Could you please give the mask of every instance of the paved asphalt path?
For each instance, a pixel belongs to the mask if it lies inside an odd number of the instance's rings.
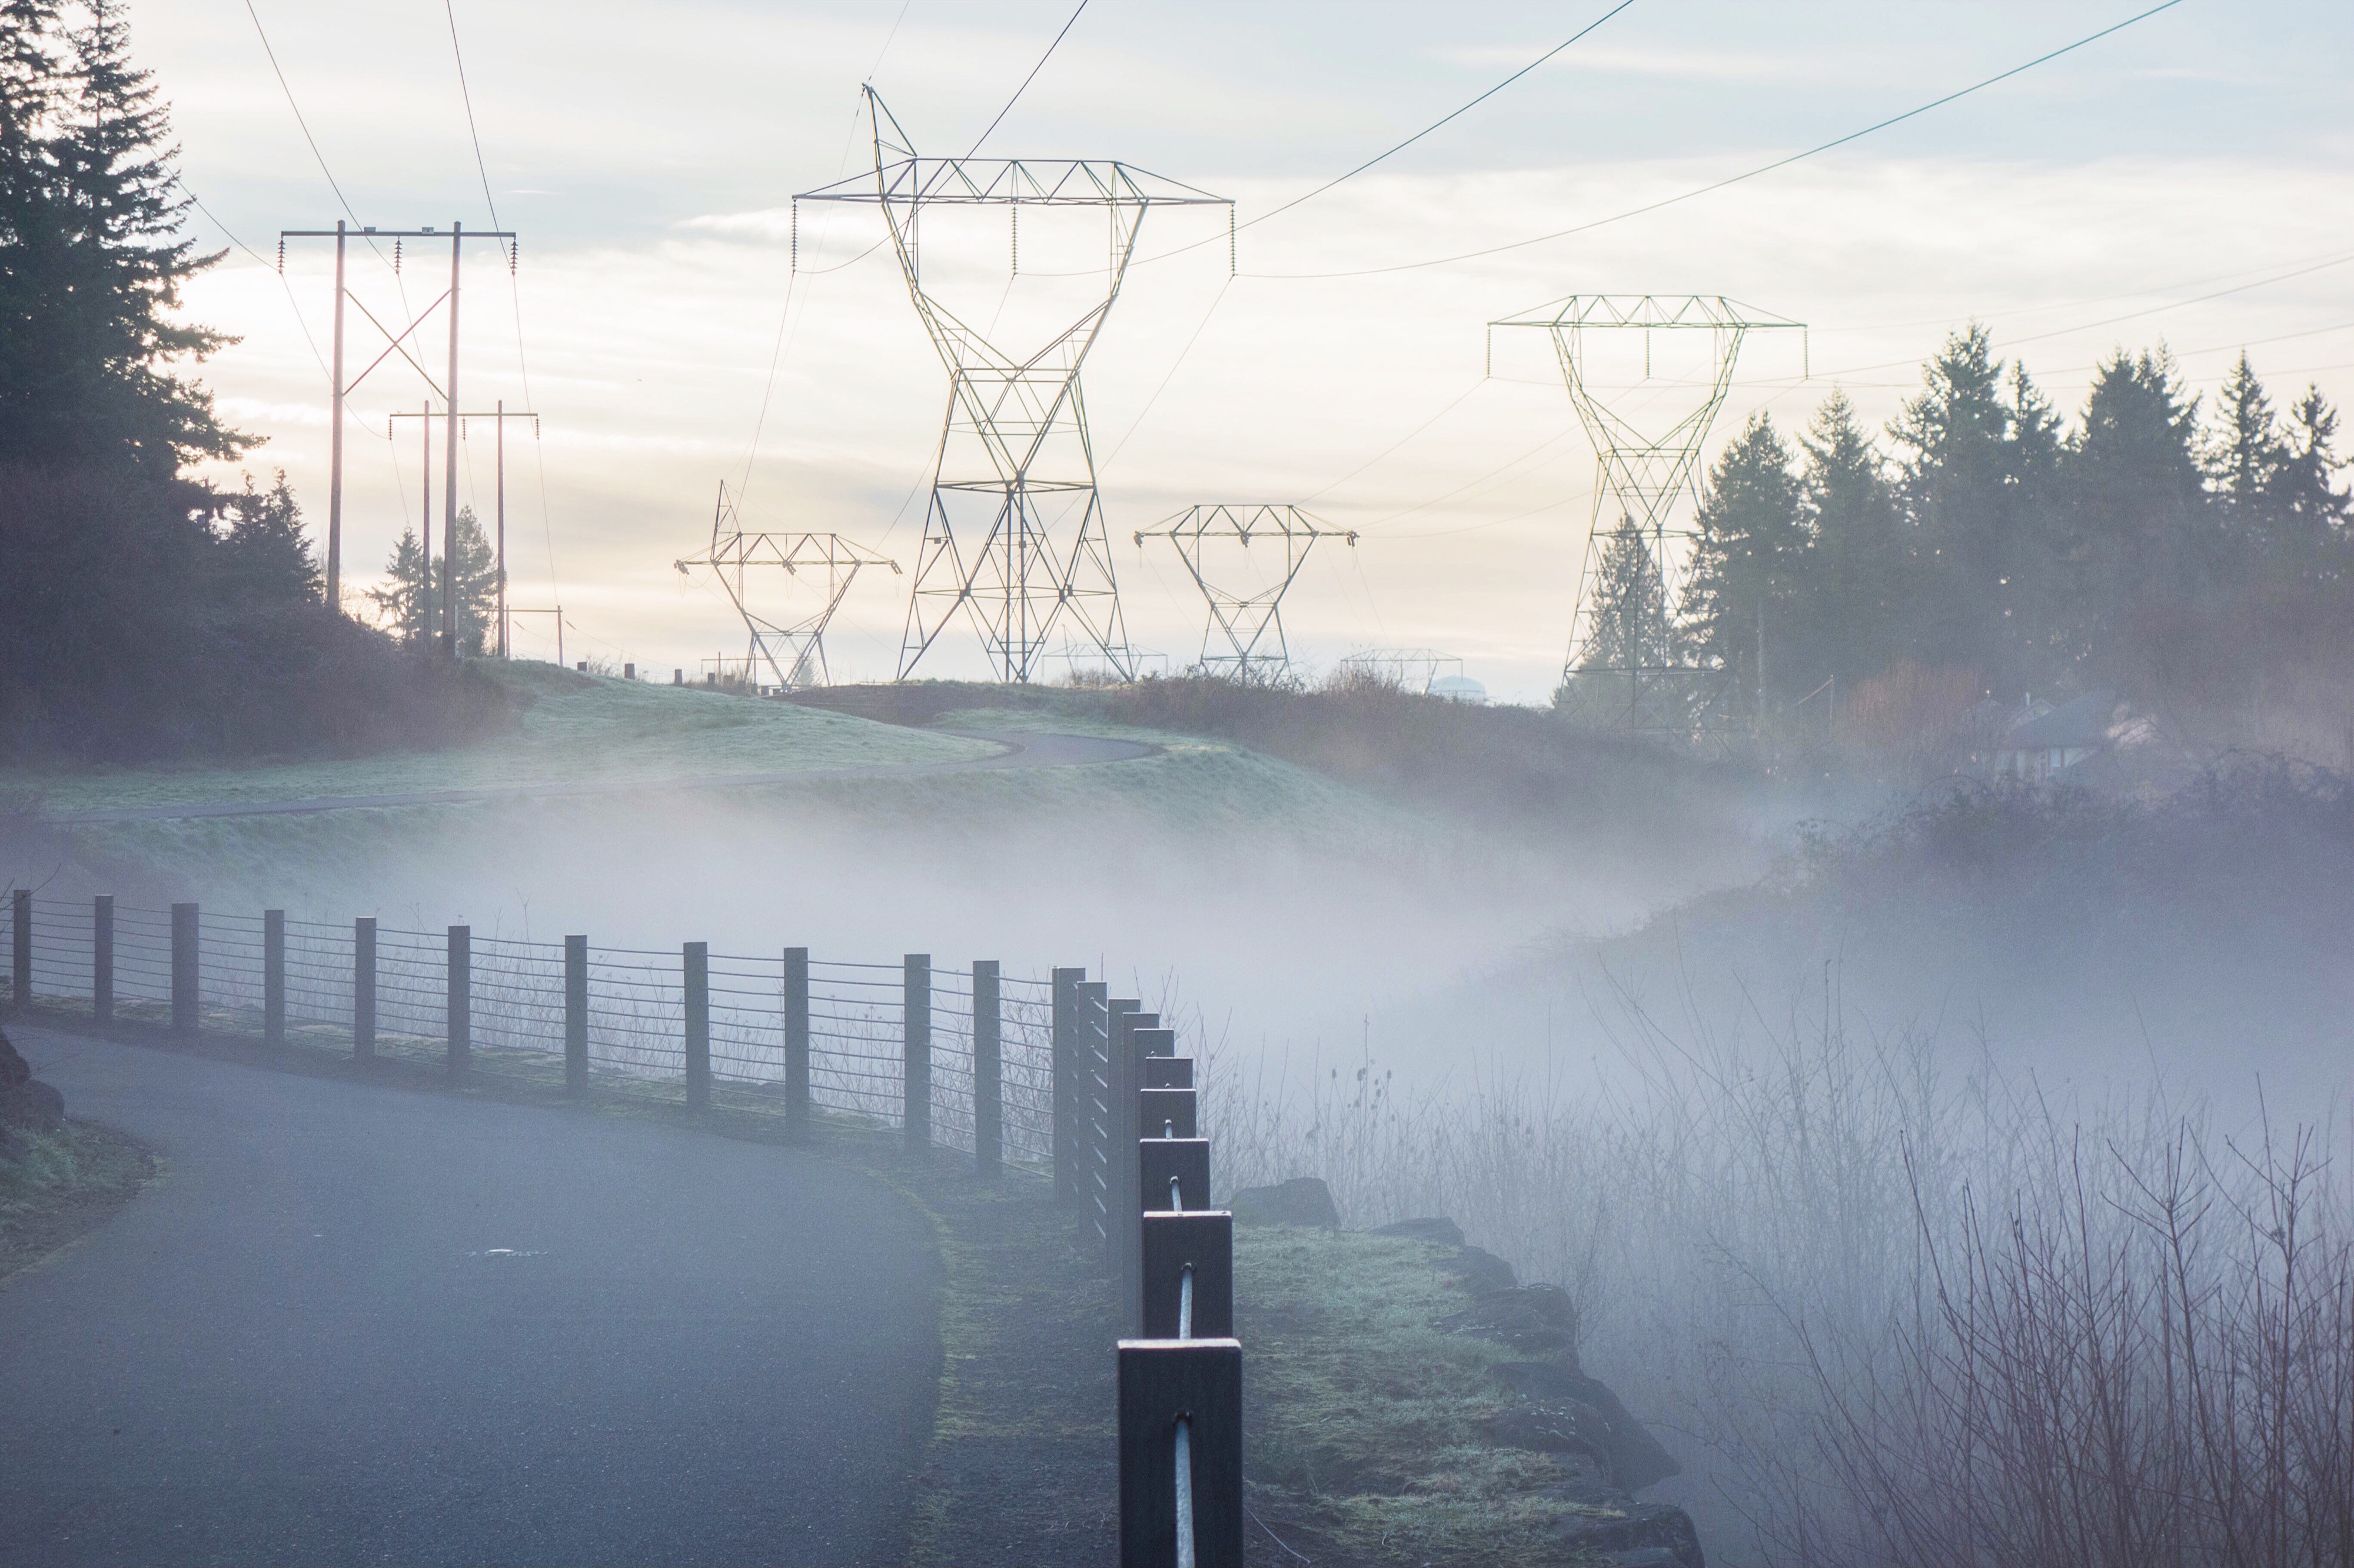
[[[928,1431],[939,1360],[931,1294],[938,1267],[928,1224],[888,1188],[813,1156],[653,1125],[296,1076],[23,1026],[11,1036],[76,1114],[120,1127],[157,1149],[165,1175],[114,1220],[52,1262],[0,1285],[0,1563],[865,1563],[905,1560],[909,1485]]]
[[[703,776],[670,780],[566,780],[545,783],[479,786],[374,795],[271,800],[181,803],[58,813],[47,819],[61,824],[302,814],[345,810],[461,803],[482,800],[636,794],[781,785],[843,779],[875,779],[1124,761],[1152,755],[1161,749],[1152,745],[1097,736],[950,729],[939,732],[993,742],[1007,748],[995,756],[948,762]]]

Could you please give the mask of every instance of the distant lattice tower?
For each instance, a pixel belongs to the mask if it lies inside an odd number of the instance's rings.
[[[1080,387],[1080,368],[1121,288],[1146,213],[1159,207],[1225,206],[1232,224],[1232,202],[1113,161],[925,158],[869,88],[875,171],[794,198],[874,205],[882,210],[913,302],[950,377],[950,396],[898,666],[901,679],[910,674],[960,611],[970,618],[1000,679],[1025,683],[1054,653],[1049,640],[1068,617],[1122,678],[1132,678],[1137,659],[1127,642]],[[1021,208],[1100,207],[1108,218],[1108,249],[1101,298],[1042,344],[1009,351],[949,311],[923,282],[919,228],[926,210],[1002,206],[1011,210],[1012,267],[1018,274]]]
[[[748,639],[743,666],[745,681],[757,686],[764,664],[780,689],[796,690],[830,683],[822,637],[862,568],[885,565],[897,576],[902,569],[889,558],[832,533],[746,533],[740,528],[736,507],[724,482],[720,485],[710,545],[703,554],[673,562],[682,576],[699,567],[712,569],[745,624]],[[801,600],[801,614],[780,620],[747,577],[747,569],[779,569],[789,578],[806,582],[822,595],[822,601]]]
[[[1723,733],[1731,726],[1725,673],[1693,655],[1683,634],[1696,530],[1692,517],[1703,441],[1726,397],[1743,340],[1753,330],[1803,329],[1803,323],[1755,312],[1720,296],[1575,295],[1488,325],[1539,328],[1550,334],[1572,403],[1596,452],[1597,464],[1589,531],[1564,676],[1565,706],[1596,727],[1688,739]],[[1644,333],[1644,376],[1649,379],[1651,332],[1705,333],[1711,336],[1710,369],[1670,423],[1642,429],[1613,409],[1593,379],[1588,333]]]
[[[1293,505],[1270,503],[1204,503],[1133,535],[1139,546],[1148,538],[1169,538],[1209,605],[1200,663],[1204,670],[1246,682],[1260,682],[1287,676],[1292,668],[1279,607],[1319,538],[1340,538],[1353,547],[1359,535],[1327,525]],[[1248,551],[1256,543],[1270,558],[1261,563],[1263,586],[1245,592],[1213,583],[1204,548],[1223,540]]]

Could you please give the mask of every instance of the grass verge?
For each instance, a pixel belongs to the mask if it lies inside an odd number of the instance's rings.
[[[13,1128],[14,1155],[0,1155],[0,1282],[40,1262],[114,1216],[156,1173],[155,1160],[145,1148],[122,1133],[93,1123],[70,1120],[54,1133]]]

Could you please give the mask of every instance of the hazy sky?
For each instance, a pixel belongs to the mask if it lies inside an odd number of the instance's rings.
[[[1925,103],[2146,9],[2134,0],[1901,5],[1638,0],[1584,41],[1383,166],[1244,233],[1230,281],[1221,219],[1155,212],[1139,253],[1212,240],[1133,270],[1086,376],[1095,443],[1133,640],[1182,665],[1200,649],[1202,604],[1172,554],[1129,536],[1197,500],[1288,500],[1363,537],[1312,558],[1287,603],[1295,652],[1320,664],[1361,645],[1439,647],[1505,698],[1540,698],[1560,670],[1588,518],[1593,462],[1540,335],[1503,341],[1485,378],[1483,323],[1569,292],[1721,292],[1810,328],[1751,339],[1716,441],[1759,406],[1798,426],[1836,383],[1884,422],[1946,332],[1975,315],[2071,410],[2105,353],[2164,341],[2209,390],[2244,343],[2280,399],[2310,379],[2341,400],[2354,382],[2353,10],[2340,4],[2191,0],[2029,73],[1789,169],[1588,233],[1451,265],[1370,272],[1559,230],[1712,183]],[[611,4],[456,0],[455,17],[496,215],[523,237],[513,289],[486,245],[469,262],[462,402],[536,407],[545,431],[510,446],[510,548],[518,605],[565,604],[568,652],[670,670],[742,645],[716,586],[670,567],[706,541],[718,482],[747,488],[747,525],[839,530],[912,566],[946,386],[887,246],[864,253],[884,232],[873,208],[803,208],[801,278],[788,288],[788,198],[868,165],[859,88],[869,79],[926,153],[963,153],[1070,16],[1068,1]],[[1114,157],[1236,200],[1246,223],[1450,111],[1608,9],[1607,0],[1568,5],[1092,1],[984,150],[1007,155]],[[332,5],[253,0],[291,90],[357,221],[387,228],[489,222],[440,0]],[[134,10],[135,48],[174,104],[185,177],[219,226],[270,260],[280,228],[329,228],[342,215],[241,0],[150,1]],[[203,369],[232,421],[271,438],[249,466],[285,466],[316,524],[325,517],[329,272],[320,245],[291,248],[284,275],[239,250],[187,291],[196,317],[243,337]],[[416,421],[386,439],[386,414],[424,395],[396,360],[353,395],[345,560],[354,577],[378,567],[419,498]],[[1002,216],[938,233],[926,280],[1017,336],[1084,285],[1028,277],[1008,295]],[[907,578],[862,579],[830,643],[837,677],[892,673]],[[390,266],[355,251],[354,290],[385,321],[435,297],[447,249]],[[1681,412],[1682,369],[1631,363],[1623,406],[1640,418]],[[1024,218],[1026,268],[1101,242]],[[490,513],[491,444],[473,429],[461,492]],[[977,645],[947,639],[920,673],[977,673]],[[546,616],[518,624],[518,652],[546,652]],[[355,366],[381,344],[353,317]]]

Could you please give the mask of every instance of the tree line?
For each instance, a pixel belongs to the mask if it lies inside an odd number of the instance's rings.
[[[2116,352],[2100,366],[2074,424],[2065,425],[2022,365],[1999,360],[1982,325],[1954,334],[1882,439],[1865,427],[1845,394],[1834,390],[1795,441],[1764,411],[1755,415],[1707,473],[1696,517],[1698,541],[1681,605],[1649,603],[1630,552],[1648,547],[1638,535],[1606,546],[1601,596],[1618,624],[1727,673],[1744,702],[1767,717],[1825,690],[1851,690],[1902,665],[1968,673],[1975,690],[2004,699],[2112,689],[2221,726],[2296,685],[2354,671],[2354,503],[2338,483],[2337,411],[2315,387],[2278,405],[2243,353],[2206,416],[2166,351]]]
[[[222,421],[203,385],[180,369],[236,340],[177,316],[183,284],[218,260],[183,232],[193,200],[176,176],[168,111],[151,76],[133,65],[128,19],[120,0],[0,0],[0,758],[62,757],[126,760],[177,754],[341,751],[446,741],[499,722],[505,702],[491,683],[401,654],[396,641],[323,604],[321,574],[285,477],[228,490],[194,476],[192,465],[239,460],[260,443]]]

